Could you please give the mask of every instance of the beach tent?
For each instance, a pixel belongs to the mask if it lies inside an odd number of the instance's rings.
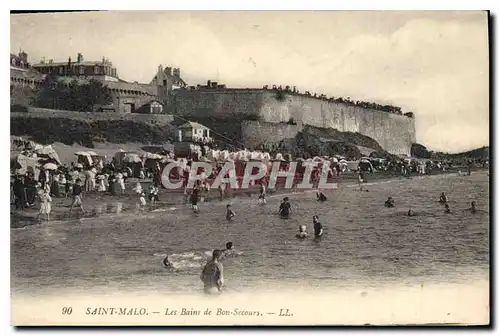
[[[35,144],[34,147],[34,151],[37,155],[37,156],[41,158],[45,158],[53,161],[59,165],[61,165],[61,162],[57,153],[54,148],[50,145],[44,146],[39,144]]]
[[[38,180],[38,178],[40,171],[40,165],[37,157],[29,157],[25,155],[21,154],[20,154],[15,157],[15,170],[14,170],[16,174],[26,175],[28,172],[32,172],[34,175],[35,180]]]
[[[375,172],[375,169],[372,164],[368,157],[363,157],[359,160],[359,164],[358,165],[360,169],[364,171],[368,171]]]
[[[77,156],[77,162],[80,163],[85,166],[90,166],[93,164],[93,160],[91,155],[89,152],[83,151],[78,151],[73,154]],[[93,151],[92,154],[93,152],[95,156],[95,154]]]

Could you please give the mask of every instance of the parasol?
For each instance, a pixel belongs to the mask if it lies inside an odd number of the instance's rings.
[[[45,163],[47,164],[43,165],[43,168],[47,170],[55,170],[59,167],[56,164],[52,163]]]

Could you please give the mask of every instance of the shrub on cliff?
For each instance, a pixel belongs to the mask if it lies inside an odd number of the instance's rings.
[[[306,125],[302,131],[315,135],[322,138],[335,140],[336,141],[374,149],[376,151],[381,153],[388,154],[380,145],[377,141],[372,138],[367,136],[360,133],[346,132],[342,132],[335,129],[329,128],[322,128]]]
[[[28,108],[26,106],[18,104],[14,104],[12,105],[11,106],[11,112],[28,112]]]
[[[62,118],[37,118],[11,117],[11,134],[20,136],[27,135],[32,137],[34,141],[44,144],[49,144],[55,142],[60,142],[69,145],[77,143],[90,148],[94,147],[94,142],[105,142],[122,143],[133,142],[149,144],[161,144],[172,140],[176,133],[174,127],[162,126],[164,127],[153,126],[128,120],[111,120],[85,121]]]
[[[286,98],[286,96],[284,92],[280,90],[277,91],[275,96],[278,101],[284,101]]]
[[[303,131],[298,133],[296,137],[292,139],[285,139],[278,144],[278,151],[285,153],[290,153],[294,157],[310,158],[316,156],[325,156],[342,155],[349,158],[356,159],[361,157],[361,152],[355,145],[341,141],[323,141],[319,136]]]
[[[88,112],[92,111],[94,105],[108,105],[112,103],[112,98],[108,89],[100,82],[95,80],[91,80],[87,83],[80,84],[75,80],[71,82],[68,86],[61,84],[56,77],[48,76],[43,82],[39,91],[34,100],[34,105],[38,107],[62,110]]]

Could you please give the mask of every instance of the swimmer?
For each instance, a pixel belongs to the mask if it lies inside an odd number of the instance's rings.
[[[226,219],[229,220],[230,220],[235,217],[235,213],[232,211],[231,206],[229,203],[226,207],[227,208],[226,215]]]
[[[316,193],[317,199],[317,201],[323,202],[327,200],[327,199],[326,195],[322,192],[321,191]]]
[[[198,202],[199,187],[195,186],[192,191],[190,198],[190,202],[194,213],[199,213]]]
[[[222,250],[222,254],[221,259],[232,256],[235,254],[234,247],[232,242],[227,242],[225,246],[226,248]]]
[[[170,262],[168,258],[170,257],[166,256],[163,261],[163,265],[168,268],[172,268],[173,269],[174,267],[172,263]]]
[[[385,202],[385,207],[391,208],[394,207],[394,201],[392,197],[388,197],[388,198]]]
[[[220,292],[224,283],[223,274],[223,266],[220,260],[222,256],[222,251],[218,250],[214,250],[212,254],[212,259],[205,264],[202,271],[200,278],[204,285],[204,292],[207,294],[215,294]]]
[[[279,215],[284,219],[289,218],[289,216],[291,212],[291,206],[289,202],[289,198],[287,197],[285,197],[280,205],[279,211]]]
[[[415,216],[415,212],[410,208],[408,211],[407,215],[410,217],[411,217]]]
[[[267,202],[265,198],[266,194],[266,189],[263,183],[261,183],[260,186],[260,190],[258,200],[260,205],[261,204],[266,204]]]
[[[307,236],[306,228],[307,229],[306,225],[300,225],[299,228],[299,232],[300,233],[296,234],[296,238],[303,239],[303,238],[307,238],[308,234]]]
[[[316,214],[314,217],[313,215],[314,233],[315,237],[317,238],[322,236],[323,234],[323,229],[322,225],[319,221],[319,218]]]
[[[477,212],[476,205],[475,201],[472,201],[471,204],[471,208],[467,209],[470,211],[472,212],[470,213],[475,213]]]
[[[449,207],[448,203],[445,203],[445,208],[444,212],[447,214],[451,213],[450,207]]]
[[[442,193],[439,200],[440,203],[446,204],[448,201],[447,197],[443,191]]]

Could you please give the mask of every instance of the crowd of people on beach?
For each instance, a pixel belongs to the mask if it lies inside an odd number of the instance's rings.
[[[159,193],[162,186],[162,170],[166,163],[175,161],[175,156],[166,161],[158,161],[147,167],[143,165],[118,163],[114,158],[108,162],[98,159],[91,164],[71,163],[70,167],[63,164],[56,167],[42,168],[36,180],[33,171],[28,171],[25,175],[13,174],[12,185],[12,199],[16,209],[21,211],[34,206],[38,197],[40,204],[40,210],[36,219],[45,218],[50,220],[53,198],[71,198],[69,213],[77,206],[84,214],[83,194],[106,194],[112,196],[119,196],[125,193],[127,179],[138,177],[132,191],[137,196],[139,209],[144,209],[148,203],[152,205],[159,201]],[[365,174],[373,174],[377,171],[392,169],[400,172],[401,176],[410,176],[413,172],[419,175],[430,174],[434,168],[444,172],[449,166],[439,161],[426,161],[422,164],[415,160],[392,161],[367,158],[360,161],[355,173],[360,191],[369,191],[362,186],[367,182]],[[199,202],[203,203],[211,188],[211,181],[221,170],[225,160],[215,160],[213,170],[208,176],[202,170],[201,178],[196,181],[191,189],[188,188],[192,162],[206,161],[205,157],[198,154],[182,161],[184,165],[179,170],[173,170],[171,178],[182,181],[184,198],[194,213],[200,213]],[[235,256],[233,242],[228,242],[225,249],[212,251],[212,257],[203,267],[201,278],[207,293],[220,292],[224,284],[222,260],[230,256]],[[317,158],[319,162],[329,162],[329,176],[337,178],[347,171],[347,166],[342,158]],[[257,201],[259,205],[267,205],[267,190],[269,175],[253,182],[259,189]],[[276,214],[286,221],[292,214],[292,207],[289,197],[283,197]],[[318,215],[314,214],[312,220],[314,239],[320,239],[325,232]],[[301,241],[309,237],[307,225],[301,224],[295,237]],[[227,221],[233,221],[237,216],[231,205],[227,203],[225,217]],[[176,262],[172,256],[167,256],[163,261],[164,266],[172,270],[176,270]],[[444,206],[444,213],[451,213],[447,196],[443,192],[438,202]],[[223,201],[229,188],[224,182],[218,186],[219,198]],[[321,190],[316,190],[316,200],[321,204],[329,199]],[[313,170],[311,180],[316,183],[319,179],[321,165]],[[395,200],[390,196],[383,205],[388,208],[395,208]],[[280,158],[280,169],[288,170],[289,160]],[[149,190],[144,190],[142,183],[146,179],[150,179]],[[474,200],[469,211],[474,214],[478,211]],[[407,215],[412,217],[418,215],[410,208]],[[313,159],[301,160],[305,165]],[[467,171],[468,176],[471,170],[469,165]]]

